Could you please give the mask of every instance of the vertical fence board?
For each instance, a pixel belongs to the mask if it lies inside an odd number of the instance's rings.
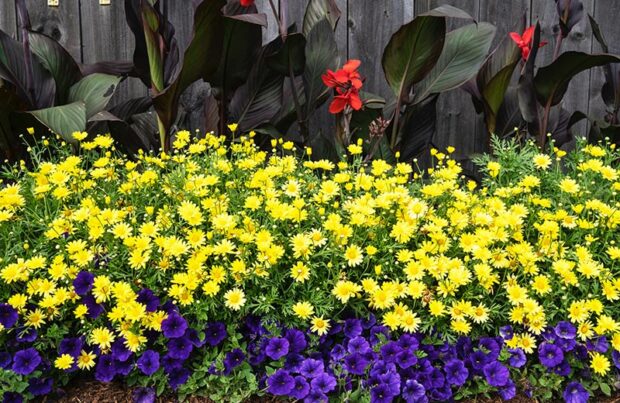
[[[599,25],[602,33],[606,40],[610,53],[615,54],[620,54],[620,25],[617,17],[620,12],[620,3],[609,4],[598,0],[595,5],[593,16]],[[606,108],[601,95],[601,90],[605,80],[602,66],[592,70],[590,86],[589,106],[588,113],[591,117],[602,121],[605,115]],[[602,52],[600,45],[593,39],[592,51],[595,53]]]
[[[59,41],[77,61],[82,61],[82,43],[80,21],[80,5],[79,1],[60,1],[59,7],[51,7],[47,5],[47,0],[27,0],[27,5],[33,30],[43,33]],[[97,31],[101,28],[98,23],[89,27],[92,31]],[[112,44],[112,46],[118,46],[118,44]]]
[[[81,0],[81,17],[83,48],[83,63],[93,63],[101,61],[129,61],[133,60],[134,42],[134,37],[126,22],[124,2],[112,1],[110,5],[101,6],[97,0]],[[147,90],[143,83],[136,78],[128,78],[121,83],[111,102],[113,104],[133,98],[147,95]]]
[[[16,35],[16,20],[15,5],[14,1],[3,1],[0,5],[0,29],[6,33],[10,35]]]
[[[532,1],[532,24],[539,20],[541,25],[541,40],[549,41],[547,45],[538,51],[537,66],[545,66],[552,62],[557,33],[559,32],[559,19],[556,8],[555,2],[548,1]],[[584,17],[572,30],[562,43],[561,52],[572,50],[590,53],[592,48],[592,34],[586,13],[592,14],[594,10],[594,0],[582,0],[584,4]],[[571,113],[577,110],[587,112],[589,100],[589,90],[591,70],[587,70],[575,76],[571,82],[562,105]],[[582,122],[574,127],[574,133],[585,133],[586,123]]]
[[[279,33],[279,29],[277,21],[273,13],[272,9],[270,5],[269,0],[257,0],[255,4],[257,7],[259,12],[266,14],[267,18],[267,27],[263,29],[262,38],[263,36],[263,43],[267,43],[271,41],[277,37]],[[279,3],[278,0],[274,0],[273,3],[275,7],[279,7]]]
[[[441,148],[454,146],[460,156],[482,151],[478,146],[486,142],[478,140],[481,118],[477,116],[472,103],[468,94],[459,88],[440,95],[437,107],[437,128],[434,143]],[[475,19],[479,19],[479,0],[453,0],[449,1],[429,0],[415,0],[416,15],[444,4],[449,4],[460,8],[467,12]],[[448,31],[470,22],[465,21],[448,19]]]

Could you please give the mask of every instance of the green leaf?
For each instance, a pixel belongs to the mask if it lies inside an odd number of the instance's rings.
[[[336,39],[327,19],[323,19],[314,25],[314,26],[307,36],[307,41],[305,51],[306,65],[304,71],[303,78],[304,88],[306,96],[306,117],[310,116],[314,109],[321,105],[327,99],[329,92],[329,88],[324,85],[321,76],[329,69],[336,69],[339,63],[339,58]]]
[[[419,15],[425,16],[446,17],[454,18],[465,19],[474,21],[473,17],[463,10],[453,6],[449,5],[443,5],[424,13]]]
[[[29,36],[31,49],[40,61],[43,67],[51,73],[56,83],[56,93],[57,103],[64,104],[67,99],[69,88],[83,77],[78,65],[70,54],[55,40],[43,34],[30,31]]]
[[[477,24],[471,24],[450,32],[445,36],[445,43],[441,54],[434,67],[430,72],[428,76],[421,84],[421,88],[417,89],[416,101],[420,101],[435,93],[439,93],[457,88],[476,75],[486,58],[497,29],[491,24],[482,22]]]
[[[445,18],[429,16],[418,16],[411,22],[402,26],[391,38],[384,51],[382,59],[382,65],[388,82],[398,99],[402,98],[409,90],[412,85],[422,80],[433,67],[439,58],[444,45],[446,26]]]
[[[620,57],[609,54],[590,54],[574,51],[568,51],[563,53],[554,61],[550,64],[539,69],[534,80],[534,84],[539,102],[544,105],[550,101],[552,106],[558,104],[562,99],[567,90],[571,79],[579,73],[588,69],[598,66],[602,66],[611,63],[620,63]]]
[[[105,109],[110,99],[114,94],[117,87],[120,82],[121,78],[114,76],[97,73],[85,77],[70,88],[68,96],[68,102],[74,102],[83,101],[86,107],[86,116],[88,120],[97,113]]]
[[[331,31],[335,30],[336,26],[341,15],[341,12],[334,0],[310,0],[306,8],[303,23],[302,33],[307,37],[309,36],[313,28],[324,19],[328,20]]]
[[[76,143],[72,136],[73,132],[85,130],[87,121],[86,116],[86,103],[79,101],[67,105],[32,111],[28,112],[55,133],[60,134],[67,142]]]

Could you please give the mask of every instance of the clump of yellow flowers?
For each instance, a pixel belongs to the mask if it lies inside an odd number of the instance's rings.
[[[167,315],[163,309],[148,310],[137,294],[146,287],[163,300],[173,301],[185,317],[201,322],[219,320],[231,323],[251,313],[324,334],[345,309],[365,318],[371,311],[390,329],[411,332],[439,329],[446,336],[495,334],[497,327],[510,324],[519,330],[507,344],[532,353],[536,337],[548,326],[564,320],[574,323],[582,340],[605,334],[616,350],[620,350],[620,179],[617,163],[620,156],[613,145],[578,143],[577,151],[568,155],[560,150],[540,151],[533,146],[494,142],[495,154],[478,159],[484,178],[479,184],[465,177],[461,168],[447,153],[433,151],[435,166],[427,172],[415,171],[410,163],[375,160],[366,164],[356,152],[346,161],[312,160],[295,156],[293,143],[273,141],[273,150],[261,151],[247,134],[231,144],[212,133],[194,141],[186,131],[177,135],[172,154],[142,153],[131,159],[116,153],[111,137],[79,135],[80,151],[76,156],[61,148],[57,160],[37,163],[32,170],[23,165],[5,173],[0,192],[0,237],[4,253],[0,263],[1,295],[33,329],[77,321],[84,336],[105,351],[120,336],[132,352],[144,348],[146,330],[159,331]],[[74,280],[84,270],[93,274],[91,306],[76,293]],[[57,368],[70,368],[74,359],[64,354],[55,361]],[[106,310],[91,321],[93,307],[101,306]],[[87,353],[79,365],[90,366]]]

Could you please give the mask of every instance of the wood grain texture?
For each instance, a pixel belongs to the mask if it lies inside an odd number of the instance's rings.
[[[0,5],[0,29],[6,33],[12,36],[16,34],[16,19],[15,6],[14,1],[10,0],[5,0]]]
[[[259,12],[267,15],[267,27],[262,29],[263,43],[267,43],[271,41],[276,38],[279,34],[279,30],[278,23],[273,13],[272,9],[270,5],[269,0],[256,0],[255,4],[257,7]],[[276,8],[279,7],[279,0],[273,0],[273,3]],[[293,3],[296,4],[297,2]]]
[[[32,28],[35,31],[41,32],[59,41],[77,61],[82,61],[82,39],[80,23],[80,1],[60,1],[59,7],[51,7],[47,6],[47,0],[28,0],[26,1],[29,12]],[[99,22],[88,27],[88,29],[97,32],[101,27]],[[86,0],[83,2],[90,1],[98,4],[98,0]]]
[[[103,61],[129,61],[133,60],[134,44],[134,37],[125,20],[124,1],[112,1],[110,5],[99,5],[99,0],[81,0],[81,19],[83,48],[82,53],[84,63],[93,63]],[[111,102],[111,106],[126,99],[147,95],[147,89],[141,81],[131,77],[121,83]]]
[[[537,61],[538,67],[547,65],[552,62],[557,35],[559,31],[559,19],[554,1],[532,1],[532,24],[539,20],[541,25],[541,39],[549,42],[546,46],[539,50]],[[594,0],[582,0],[584,7],[584,17],[572,30],[562,43],[561,52],[572,50],[590,53],[592,48],[592,33],[586,14],[594,13]],[[590,81],[592,70],[587,70],[575,76],[570,83],[568,90],[564,98],[563,105],[570,113],[578,110],[588,112]],[[574,132],[585,134],[586,126],[584,121],[574,127]]]
[[[610,54],[620,54],[620,27],[617,16],[620,11],[620,4],[609,4],[600,0],[595,2],[593,16],[599,25],[609,47]],[[589,85],[589,103],[588,114],[595,119],[602,120],[605,114],[606,107],[602,99],[601,92],[602,87],[605,81],[602,67],[591,70],[591,79]],[[600,45],[593,38],[592,51],[595,53],[602,52]]]
[[[482,118],[476,114],[469,95],[461,89],[457,89],[441,94],[438,103],[437,129],[433,143],[442,149],[448,146],[454,146],[460,154],[467,155],[484,151],[480,147],[485,144]],[[479,19],[479,0],[452,0],[448,1],[432,0],[415,0],[415,7],[416,15],[445,4],[449,4],[460,8],[466,11],[475,19]],[[448,19],[448,31],[471,22],[467,21]]]

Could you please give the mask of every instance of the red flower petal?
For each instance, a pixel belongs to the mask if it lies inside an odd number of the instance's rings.
[[[343,67],[343,70],[349,73],[351,73],[355,71],[361,64],[361,61],[356,59],[352,59],[348,61],[347,62]]]
[[[531,26],[525,30],[522,36],[522,39],[525,44],[529,45],[532,40],[533,35],[535,27],[534,25]]]
[[[335,96],[333,100],[329,107],[329,111],[330,113],[335,114],[339,113],[343,111],[347,103],[347,99],[342,96]]]
[[[246,7],[248,7],[254,4],[255,0],[240,0],[240,2],[241,6]]]
[[[512,40],[518,45],[523,42],[521,35],[515,32],[510,32],[509,34]]]

